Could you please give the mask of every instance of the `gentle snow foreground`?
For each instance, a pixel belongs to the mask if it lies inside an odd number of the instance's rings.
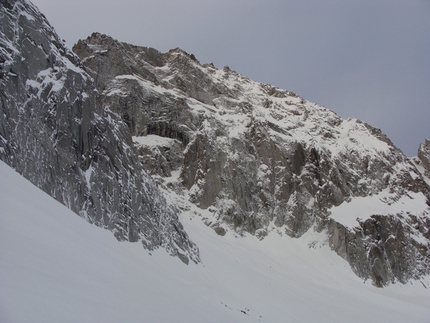
[[[424,287],[422,282],[405,285],[398,284],[378,289],[356,277],[347,263],[328,248],[316,233],[310,232],[298,240],[273,233],[261,241],[251,236],[239,238],[229,233],[224,237],[218,236],[190,211],[182,217],[182,221],[191,238],[200,248],[202,263],[185,265],[175,257],[170,257],[163,249],[150,254],[138,243],[118,242],[109,231],[91,225],[35,187],[0,161],[0,304],[0,323],[21,322],[248,322],[430,322],[430,289]]]

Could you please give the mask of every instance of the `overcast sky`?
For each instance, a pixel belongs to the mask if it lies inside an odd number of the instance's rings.
[[[430,139],[430,0],[196,0],[32,0],[47,17],[58,33],[71,48],[78,39],[85,38],[95,31],[107,34],[119,40],[138,45],[153,47],[163,52],[177,46],[194,55],[202,63],[213,62],[219,69],[226,65],[249,78],[293,91],[304,98],[329,108],[344,118],[358,118],[382,130],[407,156],[415,156],[418,146],[426,137]]]

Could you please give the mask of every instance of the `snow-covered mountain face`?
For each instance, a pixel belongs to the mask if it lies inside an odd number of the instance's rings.
[[[201,65],[195,57],[178,48],[163,54],[154,49],[124,44],[102,34],[94,34],[74,47],[75,54],[68,50],[41,13],[27,0],[0,0],[0,158],[52,196],[89,221],[113,231],[119,240],[140,241],[150,250],[162,246],[185,262],[199,260],[198,249],[189,239],[178,218],[178,214],[201,219],[219,235],[255,235],[261,239],[274,234],[300,237],[312,231],[327,238],[323,241],[313,241],[309,246],[326,243],[349,263],[356,274],[381,286],[397,281],[404,283],[430,273],[429,144],[420,145],[419,157],[412,161],[403,155],[382,132],[358,120],[344,120],[329,110],[308,101],[289,91],[252,81],[226,67],[220,70],[209,64]]]
[[[42,189],[90,222],[111,230],[119,240],[140,241],[150,250],[163,245],[172,255],[177,255],[185,262],[199,260],[198,249],[189,239],[178,219],[177,213],[170,208],[154,181],[145,171],[134,152],[129,129],[118,115],[102,104],[92,78],[82,69],[80,59],[66,48],[46,19],[31,2],[16,0],[2,0],[0,10],[0,158]]]
[[[204,221],[221,235],[230,229],[241,235],[248,233],[263,238],[272,231],[298,238],[310,229],[327,233],[330,246],[342,257],[348,261],[357,275],[366,279],[371,278],[378,287],[396,281],[405,282],[429,273],[430,264],[429,237],[429,187],[413,163],[378,129],[355,119],[344,120],[331,111],[308,101],[291,92],[253,81],[225,67],[221,70],[210,64],[201,65],[194,56],[176,48],[164,54],[152,48],[141,47],[119,42],[105,35],[96,33],[74,46],[73,50],[81,59],[88,73],[92,75],[101,94],[102,104],[121,116],[130,129],[140,160],[173,199],[180,209],[190,209],[190,202],[199,207]]]

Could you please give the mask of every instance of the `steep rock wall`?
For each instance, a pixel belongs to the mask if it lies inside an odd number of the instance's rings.
[[[214,217],[207,221],[220,234],[231,228],[239,233],[250,233],[263,237],[270,231],[281,228],[290,236],[299,237],[309,229],[327,230],[332,248],[348,261],[360,277],[372,279],[376,285],[381,286],[396,280],[403,282],[429,273],[430,250],[427,233],[430,228],[428,220],[429,210],[413,215],[408,222],[394,220],[403,216],[401,208],[396,214],[375,214],[381,231],[390,232],[408,230],[409,226],[420,226],[418,233],[424,239],[412,244],[409,236],[401,236],[401,243],[410,245],[399,264],[391,260],[392,244],[385,242],[381,243],[371,229],[363,233],[360,227],[369,225],[366,219],[349,228],[330,217],[330,210],[359,197],[373,196],[388,190],[391,197],[384,202],[388,205],[412,193],[418,193],[426,199],[430,198],[430,189],[415,166],[380,130],[358,120],[341,118],[331,111],[306,100],[289,91],[252,81],[226,67],[221,70],[210,64],[201,65],[194,56],[176,48],[164,54],[145,47],[139,47],[119,42],[105,35],[96,33],[75,45],[74,50],[80,57],[89,73],[98,78],[98,87],[102,93],[102,101],[121,116],[135,136],[153,134],[178,140],[182,143],[183,159],[180,169],[180,182],[191,201],[201,208],[211,210]],[[146,150],[144,159],[153,159]],[[165,168],[159,175],[166,176]],[[406,263],[408,257],[415,260]]]
[[[185,262],[191,260],[198,261],[198,249],[189,239],[178,219],[177,215],[167,204],[162,194],[150,176],[146,173],[134,152],[129,128],[117,114],[105,107],[91,77],[82,70],[79,58],[66,48],[46,19],[31,2],[15,0],[1,0],[0,14],[0,158],[43,190],[92,223],[111,230],[119,240],[140,241],[150,250],[163,246],[173,255],[177,255]]]

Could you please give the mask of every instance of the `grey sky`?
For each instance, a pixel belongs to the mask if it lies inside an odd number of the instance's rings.
[[[293,91],[304,98],[329,108],[345,118],[352,117],[360,119],[382,130],[407,156],[415,156],[419,143],[430,137],[430,0],[264,0],[121,0],[33,0],[70,47],[80,38],[85,38],[95,31],[105,33],[117,39],[138,45],[149,46],[164,52],[172,48],[179,47],[194,55],[203,63],[213,62],[219,69],[226,65],[249,78]]]

